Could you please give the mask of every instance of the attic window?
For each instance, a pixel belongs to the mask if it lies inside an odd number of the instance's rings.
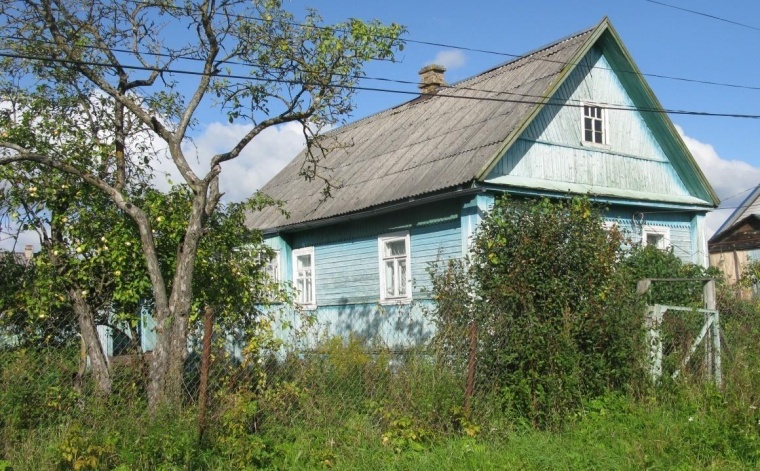
[[[602,145],[606,144],[605,127],[605,117],[604,108],[594,105],[583,105],[583,142],[588,143]]]

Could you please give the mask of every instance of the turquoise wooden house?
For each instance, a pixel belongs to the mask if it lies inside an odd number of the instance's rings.
[[[327,200],[322,197],[323,184],[300,177],[303,152],[261,189],[265,194],[284,202],[289,218],[274,208],[249,215],[249,226],[263,230],[277,254],[272,270],[276,277],[294,283],[302,309],[311,311],[328,334],[346,335],[349,331],[394,345],[425,341],[433,329],[422,314],[421,306],[431,303],[426,289],[431,284],[425,268],[437,258],[461,257],[468,252],[468,241],[496,197],[506,193],[518,197],[586,195],[608,207],[607,224],[616,224],[635,241],[671,249],[685,261],[707,266],[705,215],[719,203],[717,197],[607,18],[595,26],[451,86],[444,84],[442,67],[430,66],[421,70],[421,95],[411,101],[331,131],[326,138],[343,144],[320,161],[330,182],[338,187]]]

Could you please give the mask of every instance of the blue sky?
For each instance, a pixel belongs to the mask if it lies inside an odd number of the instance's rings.
[[[432,62],[443,62],[448,68],[445,76],[450,84],[512,59],[508,55],[520,55],[595,25],[605,16],[609,17],[642,73],[735,85],[740,87],[709,85],[655,77],[646,78],[665,109],[760,115],[760,1],[748,0],[559,0],[513,1],[387,0],[376,2],[356,0],[283,0],[284,7],[300,15],[307,6],[317,9],[329,24],[351,17],[406,25],[408,40],[439,43],[465,48],[495,51],[502,55],[408,42],[398,61],[370,63],[366,70],[368,77],[415,82],[419,68]],[[674,115],[670,117],[681,131],[685,141],[721,198],[727,198],[722,207],[708,217],[708,236],[714,231],[747,194],[741,192],[760,184],[760,120]],[[228,200],[241,200],[260,187],[293,158],[303,144],[301,133],[296,124],[268,130],[254,141],[239,159],[225,164],[222,176],[222,188]],[[201,157],[227,150],[247,129],[239,123],[229,125],[224,118],[210,110],[203,110],[193,143]],[[351,121],[407,101],[412,97],[404,94],[362,91],[356,97],[357,107]],[[364,80],[362,86],[417,92],[416,85]],[[657,1],[709,14],[752,26],[745,27],[660,5]],[[21,243],[34,243],[31,237],[23,237]]]
[[[756,87],[752,90],[692,83],[653,77],[647,79],[665,108],[687,110],[760,115],[760,1],[665,0],[673,5],[700,11],[755,26],[755,30],[663,6],[644,0],[552,0],[477,2],[419,0],[371,2],[340,0],[321,2],[313,0],[295,0],[284,4],[298,10],[306,6],[317,8],[329,22],[351,17],[401,23],[409,29],[407,39],[435,42],[513,54],[521,54],[596,24],[605,16],[609,17],[641,70],[645,73]],[[673,121],[689,135],[711,144],[726,158],[744,160],[756,166],[760,166],[760,120],[681,116],[672,116]],[[368,66],[368,76],[413,81],[420,67],[445,50],[461,64],[447,70],[447,78],[452,82],[474,75],[494,65],[507,61],[510,57],[408,43],[397,64],[377,63]],[[359,98],[358,118],[406,100],[407,96],[364,91]],[[368,80],[366,84],[387,88],[413,90],[413,85],[389,84]]]

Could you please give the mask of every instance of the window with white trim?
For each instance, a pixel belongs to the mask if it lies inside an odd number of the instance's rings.
[[[316,307],[315,284],[315,274],[314,269],[315,263],[313,246],[301,249],[293,250],[292,254],[293,260],[293,279],[296,290],[296,302],[305,307]]]
[[[268,260],[264,268],[264,271],[268,278],[271,283],[277,284],[281,281],[280,272],[280,250],[275,250],[272,258]]]
[[[599,106],[588,104],[583,105],[583,142],[600,145],[606,144],[605,125],[605,109]]]
[[[380,301],[402,301],[411,299],[410,254],[410,237],[408,232],[385,235],[378,239],[380,270]]]
[[[670,230],[668,227],[647,225],[642,227],[642,246],[654,246],[659,249],[664,250],[670,247]]]
[[[265,283],[263,287],[263,300],[274,303],[278,303],[278,295],[281,279],[280,250],[268,250],[257,253],[257,262],[261,265],[265,278]]]

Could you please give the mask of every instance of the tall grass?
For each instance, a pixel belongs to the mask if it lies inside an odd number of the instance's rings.
[[[202,442],[197,433],[197,407],[191,403],[149,417],[141,392],[141,375],[126,367],[116,375],[115,394],[107,400],[95,400],[79,393],[71,379],[77,365],[64,357],[43,357],[40,352],[0,350],[0,438],[0,470],[79,469],[422,469],[606,469],[758,469],[760,463],[760,315],[757,305],[721,294],[719,300],[722,318],[724,357],[724,388],[718,391],[696,373],[656,387],[640,385],[629,394],[611,393],[583,402],[555,431],[535,430],[526,419],[511,415],[499,402],[485,395],[475,396],[469,416],[462,410],[465,372],[440,363],[427,352],[394,353],[368,344],[357,338],[328,340],[313,352],[263,360],[258,381],[230,381],[214,385],[208,431]],[[45,365],[45,374],[28,374],[41,364]]]

